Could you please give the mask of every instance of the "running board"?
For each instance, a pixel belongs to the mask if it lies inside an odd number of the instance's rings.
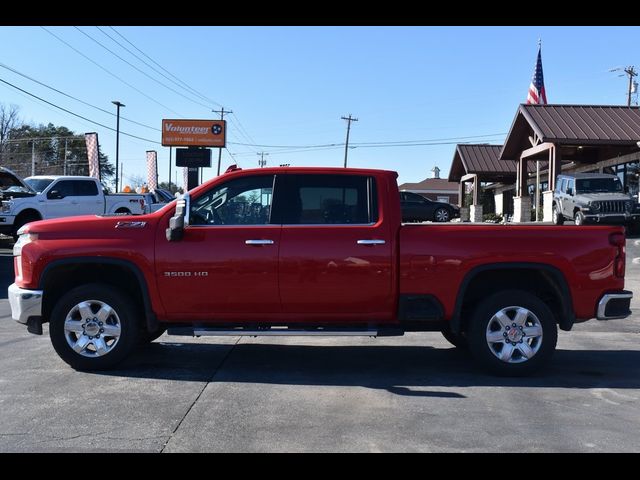
[[[389,332],[375,330],[371,329],[361,330],[317,329],[310,330],[283,328],[255,329],[227,329],[205,328],[176,327],[167,329],[168,335],[207,336],[251,336],[255,337],[260,336],[364,336],[373,337],[389,335]]]

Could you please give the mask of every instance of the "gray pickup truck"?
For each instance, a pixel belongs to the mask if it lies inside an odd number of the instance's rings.
[[[622,185],[618,177],[610,174],[588,173],[558,175],[553,200],[553,224],[562,225],[565,220],[573,220],[576,226],[589,223],[610,224],[623,224],[636,229],[640,220],[640,206],[631,196],[624,192]]]

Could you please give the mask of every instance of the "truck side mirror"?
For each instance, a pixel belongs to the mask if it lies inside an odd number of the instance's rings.
[[[188,225],[188,219],[187,214],[189,210],[189,195],[185,193],[184,198],[178,199],[174,216],[171,217],[169,221],[169,226],[166,230],[166,237],[168,241],[178,241],[182,239],[185,225]]]
[[[566,193],[570,196],[573,196],[574,195],[573,190],[571,187],[567,187]]]
[[[48,191],[47,198],[50,199],[60,199],[64,198],[64,195],[57,190],[54,189],[49,192]]]

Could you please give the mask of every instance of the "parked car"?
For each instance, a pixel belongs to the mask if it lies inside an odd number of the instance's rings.
[[[31,189],[30,195],[13,196],[8,200],[2,200],[0,214],[0,233],[17,236],[17,232],[24,224],[38,220],[90,214],[144,214],[144,199],[142,195],[130,194],[106,194],[99,180],[93,177],[79,176],[32,176],[23,180]]]
[[[34,334],[43,334],[42,322],[49,322],[49,334],[56,353],[73,368],[84,370],[109,369],[123,360],[142,342],[148,342],[165,332],[177,335],[267,336],[332,335],[390,336],[419,331],[441,331],[454,346],[468,346],[477,363],[500,375],[528,375],[549,360],[556,346],[558,328],[569,332],[574,324],[594,318],[604,320],[629,317],[632,292],[624,291],[625,239],[623,227],[596,227],[584,230],[534,225],[402,224],[396,172],[366,169],[281,167],[231,171],[206,182],[156,213],[133,217],[89,216],[29,223],[22,228],[14,250],[15,281],[7,291],[13,318]]]
[[[565,220],[573,220],[576,226],[591,223],[608,224],[624,224],[635,229],[640,221],[640,205],[629,195],[624,192],[621,183],[617,175],[593,173],[580,173],[578,174],[562,174],[557,177],[552,206],[553,211],[552,216],[553,222],[557,225],[562,225]]]
[[[403,222],[420,222],[424,221],[443,222],[447,222],[454,218],[460,217],[460,211],[459,207],[448,203],[434,201],[426,198],[418,194],[406,191],[400,191],[402,218]]]

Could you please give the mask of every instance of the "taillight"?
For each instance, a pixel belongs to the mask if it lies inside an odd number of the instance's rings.
[[[610,244],[617,247],[618,251],[614,263],[614,273],[618,278],[623,278],[625,274],[626,252],[626,241],[624,233],[621,232],[618,232],[610,234],[609,239]]]

